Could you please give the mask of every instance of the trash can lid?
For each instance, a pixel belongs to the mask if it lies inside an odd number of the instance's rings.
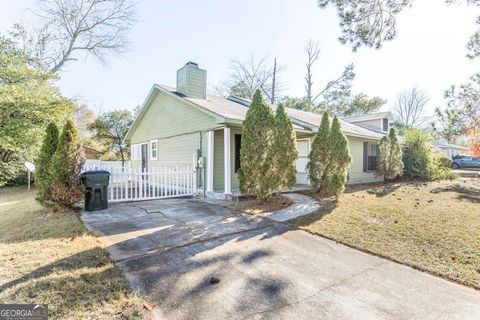
[[[82,173],[82,175],[86,175],[103,174],[110,174],[110,172],[105,170],[93,170],[91,171],[86,171]]]

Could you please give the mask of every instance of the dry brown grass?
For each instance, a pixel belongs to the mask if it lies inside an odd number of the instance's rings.
[[[437,275],[480,289],[480,180],[457,179],[452,181],[441,181],[425,183],[419,182],[409,182],[384,185],[383,184],[358,186],[347,188],[346,192],[339,203],[334,203],[328,199],[321,198],[322,208],[313,214],[295,219],[289,222],[294,226],[337,241]]]
[[[254,215],[266,212],[270,212],[288,207],[292,204],[292,201],[288,198],[282,195],[274,195],[264,202],[254,199],[249,198],[245,199],[241,199],[240,201],[227,205],[231,208],[237,211],[243,212]]]
[[[29,192],[23,188],[14,188],[0,189],[0,303],[44,303],[49,305],[50,319],[129,319],[144,318],[145,314],[142,308],[143,301],[129,289],[127,282],[121,273],[110,261],[107,255],[101,248],[96,238],[89,234],[73,211],[67,211],[54,213],[44,209],[34,201],[34,191]]]

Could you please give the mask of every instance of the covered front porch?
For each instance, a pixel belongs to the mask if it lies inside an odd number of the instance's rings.
[[[238,170],[240,166],[241,132],[241,126],[226,126],[213,130],[207,131],[206,156],[206,196],[219,199],[232,199],[237,198],[240,194],[238,175]],[[305,168],[308,161],[308,155],[310,151],[311,134],[309,135],[302,132],[297,132],[297,147],[299,152],[299,156],[296,163],[297,175],[297,184],[292,188],[283,192],[290,192],[310,189],[307,173]]]

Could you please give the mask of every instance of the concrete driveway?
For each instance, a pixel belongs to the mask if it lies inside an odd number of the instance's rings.
[[[283,224],[266,219],[243,215],[228,209],[194,199],[175,199],[112,205],[108,210],[82,213],[82,219],[89,229],[96,233],[110,255],[124,271],[133,288],[149,302],[156,305],[154,315],[159,319],[408,319],[480,319],[480,292],[350,248],[303,231],[290,229]],[[210,284],[212,276],[221,280],[218,284]]]

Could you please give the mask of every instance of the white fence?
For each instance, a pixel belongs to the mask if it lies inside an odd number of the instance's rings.
[[[109,202],[132,201],[138,201],[143,200],[169,198],[195,195],[196,191],[195,169],[190,166],[178,166],[174,167],[150,167],[148,172],[142,172],[141,169],[130,169],[123,171],[120,169],[111,170],[108,192],[108,196]]]
[[[123,165],[123,167],[122,165],[122,161],[106,161],[91,159],[87,159],[82,170],[82,171],[101,170],[106,170],[110,172],[121,170],[122,172],[122,166],[125,170],[130,170],[131,166],[131,162],[129,161],[125,161]]]
[[[135,201],[178,197],[196,195],[196,175],[195,168],[191,166],[177,166],[149,167],[148,171],[144,171],[140,168],[132,168],[128,160],[122,168],[122,161],[107,161],[93,160],[84,164],[82,171],[105,170],[110,172],[110,177],[108,191],[108,202]]]

